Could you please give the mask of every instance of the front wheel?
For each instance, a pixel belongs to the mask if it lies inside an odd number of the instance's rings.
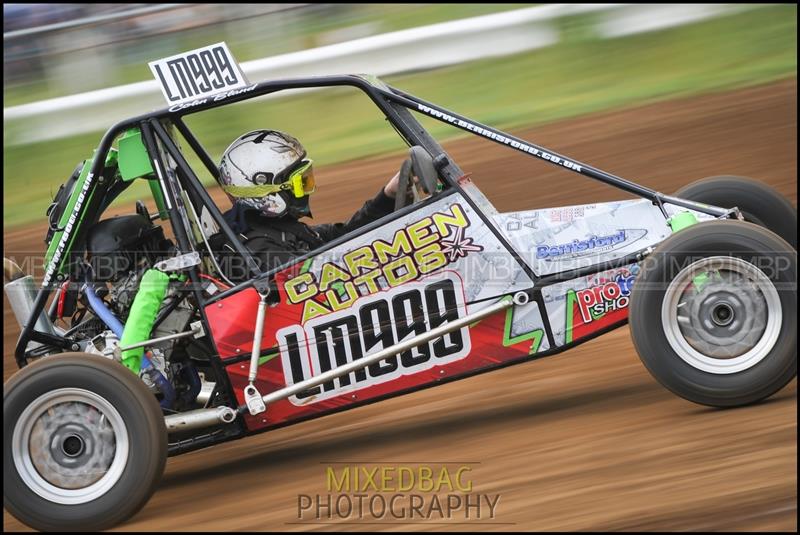
[[[676,394],[696,403],[720,407],[739,406],[759,401],[776,393],[795,377],[797,368],[797,276],[796,251],[777,235],[753,224],[735,221],[712,221],[695,225],[667,238],[643,264],[630,296],[629,322],[634,345],[645,366],[660,383]]]
[[[40,530],[96,531],[112,527],[136,513],[149,499],[162,475],[167,455],[167,436],[162,413],[156,400],[139,378],[119,364],[104,357],[82,353],[69,353],[42,359],[17,372],[4,386],[4,504],[8,511],[25,524]]]
[[[733,176],[717,176],[698,180],[680,189],[675,195],[685,199],[727,208],[738,207],[746,220],[768,229],[781,237],[796,250],[797,244],[797,211],[788,200],[773,189],[762,182],[748,178]]]

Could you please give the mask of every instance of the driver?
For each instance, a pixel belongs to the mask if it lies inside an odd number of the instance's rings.
[[[369,200],[345,223],[325,224],[310,226],[298,220],[305,216],[311,217],[309,197],[315,190],[313,162],[297,139],[283,132],[272,130],[256,130],[240,136],[226,150],[221,158],[219,184],[232,202],[232,208],[223,214],[224,219],[244,244],[254,255],[262,271],[268,271],[364,225],[393,212],[399,183],[399,172],[373,198]],[[211,238],[212,249],[223,252],[223,271],[230,280],[239,282],[249,279],[249,274],[241,258],[231,254],[235,250],[220,233]]]

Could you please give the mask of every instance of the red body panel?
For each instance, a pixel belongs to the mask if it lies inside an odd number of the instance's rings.
[[[472,325],[468,330],[469,350],[467,355],[454,361],[395,378],[389,381],[300,406],[287,399],[271,404],[267,411],[257,416],[245,415],[246,426],[251,430],[284,423],[337,409],[349,405],[434,383],[443,379],[467,374],[511,360],[518,359],[532,352],[532,339],[526,338],[504,345],[504,330],[508,317],[502,312]],[[223,361],[251,353],[255,319],[259,298],[254,289],[246,289],[205,308],[213,335]],[[299,265],[276,274],[281,300],[279,304],[268,308],[262,344],[262,354],[269,348],[276,348],[276,334],[281,328],[300,324],[303,306],[288,304],[281,282],[298,269]],[[286,386],[283,359],[277,355],[273,357],[263,357],[257,373],[256,387],[262,395]],[[244,360],[226,367],[239,404],[244,404],[243,391],[248,382],[249,360]],[[418,286],[426,281],[422,280],[412,284]],[[452,278],[460,281],[460,277],[453,273]]]

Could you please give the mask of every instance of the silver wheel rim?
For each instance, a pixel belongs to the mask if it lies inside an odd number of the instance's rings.
[[[668,286],[662,304],[662,325],[669,344],[680,358],[696,369],[715,374],[732,374],[750,369],[766,357],[775,345],[779,336],[782,323],[782,311],[779,295],[774,285],[762,271],[752,264],[735,257],[715,256],[696,261],[681,271]]]
[[[46,500],[63,505],[74,505],[86,503],[103,496],[118,482],[127,463],[129,448],[128,432],[122,417],[110,402],[95,393],[79,388],[62,388],[41,395],[22,412],[14,428],[12,440],[12,456],[17,471],[27,487]]]

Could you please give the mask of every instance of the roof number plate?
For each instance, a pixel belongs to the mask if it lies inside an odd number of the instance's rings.
[[[162,91],[169,105],[180,104],[215,94],[245,87],[249,83],[225,42],[218,43],[148,63],[154,76],[161,86]]]

